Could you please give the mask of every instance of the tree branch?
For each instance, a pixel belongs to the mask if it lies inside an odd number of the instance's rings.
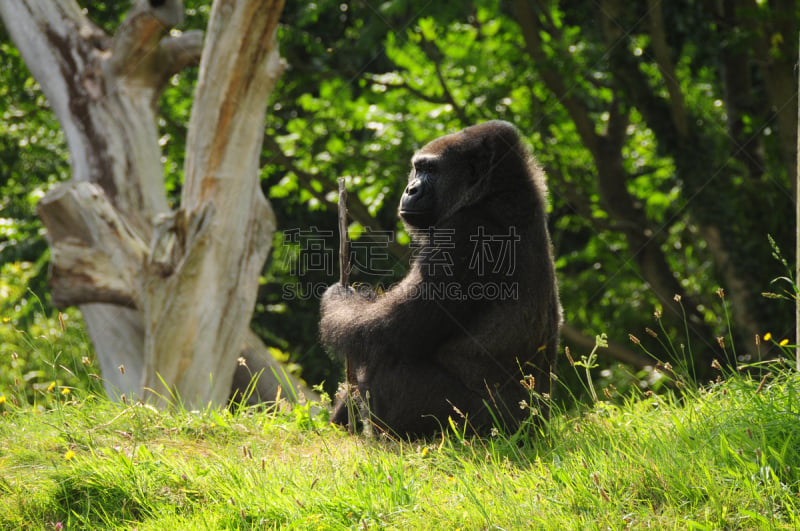
[[[384,81],[382,81],[378,75],[374,75],[366,74],[366,79],[375,84],[390,89],[399,89],[406,90],[418,99],[431,103],[438,104],[443,104],[450,103],[450,100],[443,96],[435,96],[429,95],[403,81],[395,83]]]
[[[204,32],[200,30],[191,30],[176,36],[168,36],[163,38],[160,43],[160,49],[164,60],[164,64],[158,86],[158,91],[160,92],[172,76],[179,73],[187,67],[199,64],[202,52],[204,37]]]
[[[48,230],[47,236],[51,249],[51,281],[53,303],[60,307],[96,302],[114,303],[129,307],[140,307],[141,301],[137,275],[147,256],[147,246],[112,205],[100,187],[92,183],[71,181],[60,186],[48,193],[38,204],[38,213]]]
[[[182,21],[183,9],[181,0],[163,0],[157,8],[145,0],[137,0],[114,35],[112,52],[107,62],[107,67],[111,75],[121,78],[140,79],[147,85],[153,86],[152,80],[157,78],[153,75],[163,69],[163,63],[160,48],[161,41],[171,28]]]
[[[574,90],[568,89],[561,75],[543,51],[541,38],[539,34],[543,29],[536,14],[533,10],[528,0],[516,0],[515,4],[518,22],[522,31],[527,50],[549,90],[560,102],[568,112],[584,145],[596,156],[599,148],[599,139],[595,129],[594,122],[590,119],[588,111],[583,102],[574,94]]]
[[[269,3],[266,10],[261,2],[215,3],[208,28],[216,28],[215,32],[207,35],[201,60],[199,76],[187,137],[187,145],[197,147],[187,154],[185,165],[185,182],[182,192],[182,205],[188,211],[198,208],[200,204],[222,193],[224,179],[241,178],[243,162],[247,162],[247,178],[257,185],[258,162],[266,107],[264,103],[284,69],[275,39],[279,17],[283,7],[283,0]],[[249,146],[246,153],[240,148],[227,149],[232,146]]]
[[[727,117],[726,121],[729,135],[733,141],[733,155],[747,168],[750,179],[758,181],[766,170],[763,145],[760,135],[754,137],[748,134],[744,118],[748,115],[752,117],[764,112],[763,108],[759,110],[755,104],[751,69],[743,66],[750,62],[750,48],[729,40],[721,46],[720,60],[720,71],[724,92],[724,98]],[[724,33],[735,34],[738,30],[736,11],[731,2],[719,2],[715,11],[716,21]]]
[[[74,179],[102,181],[101,175],[108,175],[112,171],[96,171],[103,163],[93,159],[85,144],[86,137],[92,134],[93,128],[77,121],[74,115],[79,114],[84,117],[89,113],[86,109],[92,95],[102,90],[102,76],[89,66],[103,55],[108,44],[106,34],[89,20],[75,0],[66,0],[55,2],[41,2],[34,0],[1,0],[0,13],[5,27],[35,79],[40,86],[63,129],[70,152],[70,160]]]
[[[441,62],[443,55],[434,42],[429,41],[422,37],[422,48],[427,57],[433,62],[438,81],[442,89],[444,99],[451,106],[461,122],[465,125],[469,125],[470,122],[463,108],[458,104],[450,91],[443,74]]]
[[[602,25],[608,51],[610,69],[616,80],[617,90],[621,89],[626,92],[637,109],[642,115],[648,125],[665,145],[666,150],[671,150],[682,142],[682,138],[675,129],[674,121],[669,107],[666,102],[650,91],[649,84],[626,47],[619,44],[626,36],[616,19],[621,16],[622,6],[618,0],[604,0],[601,9]]]
[[[688,120],[684,105],[684,99],[670,55],[670,50],[667,43],[662,10],[661,0],[647,0],[648,16],[653,49],[656,61],[670,96],[671,114],[674,126],[679,135],[684,138],[688,136],[689,130]]]
[[[748,43],[752,48],[770,101],[776,103],[775,107],[766,106],[766,111],[774,114],[777,124],[782,159],[786,172],[794,190],[797,186],[796,171],[797,128],[796,124],[798,116],[797,95],[797,80],[794,73],[797,61],[797,50],[798,20],[794,13],[797,5],[791,0],[777,0],[768,3],[773,17],[742,16],[742,29],[750,38]],[[755,0],[749,0],[741,4],[743,8],[755,12],[760,10]],[[740,64],[738,70],[743,70]]]

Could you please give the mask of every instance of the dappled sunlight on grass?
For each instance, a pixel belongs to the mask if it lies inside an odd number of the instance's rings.
[[[0,528],[51,528],[57,521],[70,528],[134,525],[139,529],[192,526],[202,521],[220,527],[340,528],[353,526],[407,528],[562,528],[566,526],[744,528],[790,527],[796,525],[800,459],[799,380],[795,373],[778,372],[766,383],[741,375],[692,393],[643,396],[614,403],[603,401],[571,413],[556,411],[542,434],[513,438],[500,433],[488,438],[463,437],[453,432],[432,440],[408,441],[350,436],[322,420],[298,421],[289,408],[165,412],[140,404],[115,404],[74,389],[70,401],[44,410],[6,404],[0,427]]]

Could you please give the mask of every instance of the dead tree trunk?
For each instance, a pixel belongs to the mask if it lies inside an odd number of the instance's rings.
[[[52,257],[52,294],[55,304],[80,306],[110,391],[129,393],[164,404],[173,392],[189,407],[226,403],[245,338],[252,347],[253,337],[247,331],[255,302],[258,277],[275,231],[275,217],[258,184],[258,164],[267,98],[283,69],[274,37],[283,0],[215,1],[205,37],[199,32],[169,32],[183,18],[182,0],[136,0],[122,25],[111,38],[89,20],[75,1],[1,0],[0,16],[63,126],[71,157],[72,177],[41,200],[38,211],[47,229]],[[200,67],[188,134],[181,206],[171,211],[166,198],[157,127],[156,102],[170,76],[199,61]]]

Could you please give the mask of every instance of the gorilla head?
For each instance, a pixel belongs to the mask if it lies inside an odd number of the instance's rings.
[[[401,199],[399,213],[407,228],[424,229],[433,226],[435,222],[444,220],[470,204],[481,200],[490,194],[506,191],[519,192],[521,183],[512,183],[516,178],[526,178],[529,161],[515,129],[507,122],[493,121],[464,129],[457,133],[440,138],[429,143],[414,155],[408,184]],[[492,174],[502,173],[504,177],[499,179],[491,179]]]
[[[544,176],[522,144],[516,129],[506,122],[492,121],[434,140],[414,155],[408,181],[398,211],[412,238],[416,257],[406,278],[385,293],[358,293],[333,285],[322,298],[320,331],[323,344],[335,353],[350,360],[370,423],[402,435],[428,435],[448,424],[448,416],[479,432],[496,425],[512,430],[531,413],[526,407],[537,408],[542,416],[548,415],[545,402],[530,403],[549,391],[561,317],[545,211]],[[334,408],[333,422],[347,424],[347,402],[341,399]],[[533,395],[523,382],[534,382]]]

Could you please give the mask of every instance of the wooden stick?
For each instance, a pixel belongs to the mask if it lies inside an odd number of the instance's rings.
[[[339,193],[338,196],[338,208],[339,234],[340,284],[344,290],[349,289],[348,285],[349,279],[349,240],[347,226],[347,210],[346,205],[347,193],[345,183],[345,178],[341,177],[338,180]],[[352,434],[355,430],[356,422],[355,408],[356,410],[358,388],[357,387],[357,380],[350,359],[349,353],[345,353],[345,373],[346,377],[345,388],[348,416],[348,429]]]
[[[347,226],[347,210],[346,206],[347,192],[345,184],[345,178],[341,177],[338,180],[339,193],[338,196],[338,207],[339,229],[340,243],[339,247],[340,269],[340,283],[343,288],[347,288],[349,279],[349,240]]]

